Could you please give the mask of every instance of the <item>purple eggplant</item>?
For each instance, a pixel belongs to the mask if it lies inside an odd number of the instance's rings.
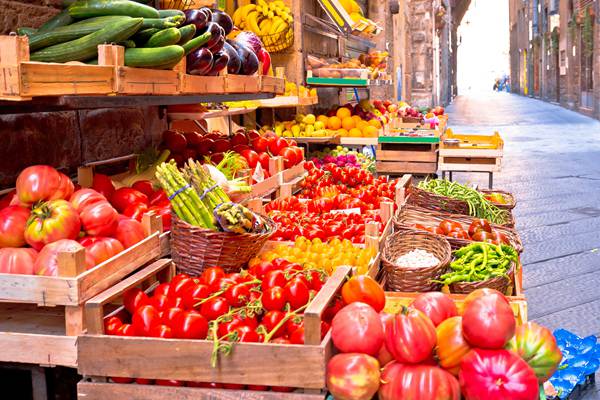
[[[213,57],[213,63],[212,67],[210,71],[207,75],[212,75],[216,76],[221,71],[227,67],[229,61],[229,57],[227,53],[228,52],[222,51],[215,53]]]
[[[216,23],[222,27],[225,31],[225,35],[228,35],[233,29],[234,24],[230,16],[226,13],[220,10],[216,9],[212,9],[212,17],[211,21]]]
[[[213,54],[218,52],[222,50],[224,46],[225,42],[225,36],[221,36],[217,42],[208,48],[214,53]]]
[[[229,44],[235,49],[239,56],[241,61],[241,68],[239,73],[243,75],[253,75],[258,71],[259,67],[259,63],[258,59],[256,55],[251,49],[244,45],[239,42],[233,41],[228,41]]]
[[[212,19],[212,10],[210,8],[206,7],[204,7],[200,8],[201,13],[202,12],[206,15],[207,19],[207,21],[211,21]]]
[[[206,43],[205,47],[210,48],[220,41],[220,37],[225,36],[224,29],[214,22],[209,22],[202,31],[196,34],[202,34],[208,31],[212,34],[210,40]]]
[[[229,74],[238,74],[241,68],[241,60],[237,52],[230,44],[226,42],[223,47],[223,51],[227,52],[229,59],[228,66],[227,64]]]
[[[198,32],[205,30],[206,26],[210,20],[205,12],[195,9],[191,9],[184,11],[186,18],[185,24],[194,24],[196,27],[196,36],[198,36]]]
[[[206,48],[200,48],[190,53],[187,57],[187,73],[193,75],[205,75],[211,71],[213,63],[213,55],[211,51]]]

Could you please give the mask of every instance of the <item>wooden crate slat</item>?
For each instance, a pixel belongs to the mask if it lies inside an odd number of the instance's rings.
[[[198,76],[186,74],[182,74],[181,93],[186,94],[220,94],[226,92],[226,76]]]
[[[227,93],[257,93],[261,91],[261,82],[258,76],[232,75],[226,75],[226,83],[225,88]]]
[[[382,161],[377,161],[376,164],[377,171],[380,173],[393,173],[397,174],[404,173],[429,174],[436,172],[438,168],[437,163],[400,162]]]
[[[15,362],[31,364],[38,364],[52,366],[63,366],[75,368],[77,365],[77,336],[67,336],[36,334],[26,334],[6,332],[0,332],[0,361],[5,362]]]
[[[83,381],[78,383],[77,390],[79,399],[94,400],[104,400],[109,399],[118,400],[163,400],[167,399],[188,400],[305,400],[324,400],[325,394],[313,394],[293,392],[294,393],[281,393],[269,391],[253,391],[180,387],[169,387],[149,385],[125,384],[121,384]]]
[[[391,161],[420,162],[437,162],[437,153],[434,151],[405,151],[383,150],[377,150],[376,154],[378,161]]]
[[[503,149],[471,149],[461,148],[457,149],[451,148],[446,148],[440,147],[439,154],[444,157],[467,157],[490,158],[495,158],[503,156]]]

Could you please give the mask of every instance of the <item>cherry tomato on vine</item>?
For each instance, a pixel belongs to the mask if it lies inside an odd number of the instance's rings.
[[[266,328],[267,332],[271,333],[280,322],[284,319],[285,315],[282,311],[268,311],[264,316],[262,322]],[[274,338],[282,336],[285,334],[285,325],[283,325],[277,329],[277,331],[271,336]]]
[[[250,286],[243,284],[236,284],[228,288],[224,295],[228,302],[230,306],[235,307],[240,307],[248,303],[250,296]]]
[[[182,299],[183,297],[183,303],[186,308],[190,309],[194,308],[197,303],[202,300],[208,297],[211,293],[209,286],[201,283],[187,289],[187,291],[183,294]]]
[[[290,304],[292,310],[295,310],[307,304],[309,300],[310,296],[308,287],[304,282],[299,279],[292,279],[284,288],[284,294],[286,299]]]
[[[274,270],[276,271],[271,271],[266,274],[261,284],[261,288],[263,292],[270,288],[278,286],[283,288],[287,284],[287,280],[284,273],[280,270]]]
[[[110,335],[116,335],[118,330],[123,324],[120,318],[114,316],[104,321],[104,330],[105,334]]]
[[[177,318],[174,324],[174,336],[178,338],[187,339],[205,339],[208,332],[208,320],[202,315],[194,310],[189,312],[185,312],[181,317]]]
[[[125,308],[129,313],[134,314],[137,309],[142,306],[149,303],[149,299],[145,292],[138,288],[133,288],[126,291],[123,296],[123,301]]]
[[[167,296],[171,295],[173,292],[169,283],[160,283],[156,288],[153,293],[154,296],[162,295]]]
[[[282,311],[286,303],[286,300],[283,288],[276,286],[270,288],[263,292],[262,299],[263,308],[268,311]]]
[[[238,341],[243,342],[259,342],[260,337],[259,336],[254,329],[253,329],[248,326],[241,326],[237,328],[233,330],[233,331],[237,333]]]
[[[210,299],[203,303],[200,308],[200,312],[207,320],[211,321],[225,314],[229,311],[229,304],[224,297],[219,296]]]
[[[201,276],[201,280],[210,287],[214,290],[218,290],[220,280],[226,275],[223,269],[219,267],[211,267],[204,270]]]

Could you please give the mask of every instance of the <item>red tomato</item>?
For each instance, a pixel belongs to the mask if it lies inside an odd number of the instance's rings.
[[[361,302],[370,305],[376,312],[380,312],[385,307],[385,293],[382,287],[374,280],[370,277],[365,275],[360,275],[353,277],[344,284],[342,288],[342,297],[345,303],[348,304],[355,302]]]
[[[13,200],[20,203],[19,199],[16,195],[16,189],[15,191],[14,189],[0,197],[0,210],[10,205],[12,205]],[[16,205],[20,205],[18,204],[13,204]]]
[[[153,306],[159,311],[163,311],[172,308],[175,304],[174,299],[173,297],[169,297],[162,295],[153,295],[155,296],[151,297],[148,304],[149,304]]]
[[[440,366],[455,376],[459,375],[460,363],[464,357],[472,349],[464,338],[462,328],[462,317],[457,316],[446,319],[436,327],[437,344],[436,353]]]
[[[381,374],[381,385],[379,391],[379,399],[384,400],[411,399],[433,399],[460,400],[461,396],[461,391],[458,381],[452,375],[440,368],[434,366],[424,365],[404,364],[397,362],[393,362],[386,365]],[[485,396],[480,399],[487,399]]]
[[[93,243],[84,246],[86,249],[86,266],[88,270],[124,251],[123,245],[117,240],[113,238],[103,237],[98,237]]]
[[[470,293],[466,296],[463,302],[463,313],[467,306],[476,299],[490,294],[496,294],[506,301],[507,304],[509,304],[508,299],[500,292],[494,289],[486,288],[477,289]]]
[[[144,194],[149,198],[153,195],[155,191],[152,182],[148,180],[139,180],[134,183],[131,187],[136,190]]]
[[[166,206],[158,207],[154,206],[149,208],[148,212],[154,212],[156,215],[161,217],[162,223],[162,227],[164,232],[167,232],[171,230],[171,209],[170,204]]]
[[[435,346],[436,342],[436,334],[435,327],[429,318],[420,311],[413,309],[403,309],[401,313],[396,314],[386,327],[385,340],[385,346],[398,362],[409,363],[418,363],[430,357]]]
[[[439,227],[443,230],[445,234],[448,234],[453,231],[458,230],[463,230],[462,225],[459,223],[448,219],[444,219],[444,220],[440,222]]]
[[[241,384],[232,384],[224,383],[223,386],[224,389],[235,390],[243,390],[245,389],[245,385]]]
[[[365,354],[354,354],[337,354],[330,359],[327,365],[327,387],[335,399],[355,399],[364,400],[371,399],[376,394],[380,384],[380,367],[378,362],[375,358]],[[398,400],[403,397],[397,397]]]
[[[193,309],[198,302],[206,298],[210,295],[211,291],[208,285],[202,284],[196,284],[196,285],[188,288],[183,294],[183,298],[184,306],[188,309]]]
[[[219,284],[221,279],[226,275],[223,269],[219,267],[211,267],[205,269],[202,274],[200,278],[203,282],[207,284],[211,289],[215,290],[219,288]]]
[[[288,147],[285,147],[277,154],[284,159],[284,168],[287,169],[291,168],[299,162],[300,161],[296,159],[296,152],[292,149]]]
[[[123,324],[120,318],[114,316],[109,318],[104,321],[104,333],[108,335],[116,335],[116,334],[118,330]]]
[[[160,283],[155,289],[153,293],[154,296],[162,295],[166,296],[170,296],[172,293],[172,291],[169,283]]]
[[[345,353],[364,353],[375,356],[379,351],[384,341],[383,326],[378,313],[370,306],[364,303],[355,302],[341,309],[333,319],[332,324],[332,340],[337,349]]]
[[[262,322],[269,333],[274,330],[277,325],[284,319],[285,315],[282,311],[268,311],[264,316]],[[285,325],[283,325],[277,329],[277,331],[271,336],[274,338],[282,336],[285,334]]]
[[[147,205],[143,203],[135,203],[125,208],[125,209],[122,213],[125,217],[131,218],[139,222],[141,222],[143,215],[147,213],[149,209]]]
[[[462,230],[455,230],[447,234],[449,237],[463,239],[469,239],[469,236],[467,232],[461,229]]]
[[[115,232],[119,223],[117,211],[106,201],[101,201],[87,206],[80,212],[80,216],[82,228],[88,236],[112,236]]]
[[[16,194],[22,204],[33,204],[42,201],[50,200],[61,185],[61,177],[59,172],[55,169],[46,165],[36,165],[24,169],[17,178],[16,185]]]
[[[150,195],[148,195],[149,199],[149,205],[153,207],[166,207],[166,206],[170,207],[170,202],[168,198],[168,197],[163,189],[159,189],[155,191]]]
[[[9,247],[0,249],[0,273],[17,274],[24,274],[33,275],[35,272],[35,263],[39,253],[35,250],[30,248],[7,248]]]
[[[75,252],[83,248],[80,244],[75,241],[67,239],[63,239],[46,245],[39,253],[34,264],[34,273],[38,275],[54,276],[58,276],[58,252]]]
[[[247,389],[253,391],[268,391],[269,389],[269,387],[264,385],[247,385]]]
[[[144,194],[137,190],[128,187],[124,187],[116,190],[113,194],[110,199],[110,201],[115,208],[116,208],[118,212],[122,213],[131,205],[141,203],[147,205],[149,204],[148,197]]]
[[[286,393],[293,392],[295,389],[291,387],[273,386],[271,387],[271,391],[276,392]]]
[[[210,388],[213,389],[219,389],[223,387],[223,385],[219,383],[213,383],[215,382],[210,383],[200,382],[187,382],[187,386],[190,387]]]
[[[516,354],[505,349],[497,350],[474,349],[462,359],[459,375],[460,384],[464,395],[468,399],[502,400],[506,399],[517,400],[533,400],[538,399],[539,389],[538,381],[532,368]]]
[[[241,326],[234,329],[233,332],[235,332],[239,341],[242,342],[259,342],[260,337],[259,336],[256,332],[255,330],[248,326]]]
[[[114,236],[125,248],[129,248],[145,239],[146,235],[143,225],[139,222],[133,219],[129,218],[123,218],[118,221],[116,230]]]
[[[478,230],[480,231],[475,232],[471,237],[472,240],[481,242],[485,242],[489,240],[493,240],[493,235],[483,230]]]
[[[175,337],[185,339],[205,339],[208,332],[208,323],[206,318],[198,312],[190,311],[191,312],[186,312],[175,322],[174,335]]]
[[[169,338],[173,338],[173,334],[172,330],[169,326],[161,324],[162,325],[155,325],[151,327],[149,334],[150,337]]]
[[[296,315],[287,320],[285,324],[286,330],[286,335],[289,336],[301,327],[303,326],[303,316],[301,315]]]
[[[178,327],[179,321],[185,315],[185,311],[181,308],[177,307],[172,307],[165,310],[164,311],[161,318],[162,323],[170,327],[174,331]]]
[[[229,305],[227,301],[224,297],[219,296],[208,300],[202,304],[200,308],[200,312],[204,317],[210,321],[214,320],[221,316],[225,314],[229,311]]]
[[[105,197],[106,199],[110,199],[115,191],[115,187],[112,181],[109,176],[102,174],[95,173],[93,177],[92,187],[91,188]]]
[[[445,235],[445,231],[442,228],[438,227],[433,227],[426,230],[430,231],[432,233],[440,235]]]
[[[249,268],[249,274],[259,279],[263,279],[266,273],[274,269],[274,267],[272,263],[263,261],[253,265]]]
[[[468,343],[475,347],[490,349],[502,349],[513,336],[515,332],[516,324],[513,312],[505,297],[500,294],[492,293],[477,298],[466,305],[463,314],[462,326],[464,336]]]
[[[117,330],[116,335],[119,336],[136,336],[135,329],[132,324],[122,324]]]
[[[292,279],[284,288],[284,295],[286,299],[290,304],[292,310],[295,310],[307,304],[310,298],[309,289],[305,283],[298,279]]]
[[[259,157],[256,151],[247,149],[249,150],[243,150],[240,154],[245,158],[249,165],[250,169],[254,169],[259,161]]]
[[[309,272],[309,277],[308,282],[309,280],[310,289],[314,290],[318,292],[324,284],[324,279],[320,271],[318,271],[313,270]]]
[[[187,140],[185,136],[179,132],[175,131],[168,130],[163,133],[163,141],[166,147],[172,152],[182,152],[187,146]]]
[[[150,305],[142,305],[133,313],[132,320],[132,324],[134,328],[137,335],[142,336],[148,336],[154,326],[160,324],[160,317],[158,311],[154,306]]]
[[[130,314],[134,314],[137,309],[144,305],[149,304],[149,299],[145,292],[138,288],[134,287],[126,291],[123,295],[123,303],[125,308]]]
[[[95,203],[107,201],[107,198],[102,195],[96,191],[92,189],[83,188],[77,191],[70,197],[69,201],[76,210],[80,213],[87,207]]]
[[[23,247],[26,243],[24,234],[30,214],[30,209],[17,205],[11,205],[0,210],[0,248],[7,247]]]
[[[269,271],[264,277],[261,284],[261,288],[263,292],[270,288],[278,286],[283,288],[287,284],[287,280],[284,274],[281,270],[275,270],[273,271]]]
[[[140,378],[136,378],[135,381],[136,384],[141,385],[152,385],[154,381],[150,379]]]
[[[248,285],[240,284],[234,284],[227,289],[224,295],[228,302],[230,306],[235,307],[240,307],[248,303],[250,296],[250,289]]]
[[[300,327],[290,334],[290,343],[293,344],[302,344],[302,346],[305,342],[305,330],[304,326]]]
[[[469,236],[472,236],[477,232],[481,230],[485,231],[492,234],[492,230],[489,221],[488,221],[484,219],[474,219],[471,223],[468,229]]]
[[[425,314],[432,322],[436,327],[443,321],[447,319],[458,315],[458,310],[453,300],[448,296],[440,292],[430,292],[426,293],[423,293],[416,297],[410,306]]]
[[[196,283],[190,278],[185,277],[170,283],[172,294],[171,292],[171,296],[176,297],[183,297],[185,293],[195,287]]]
[[[25,239],[30,246],[39,251],[47,244],[63,239],[69,239],[73,240],[77,238],[79,234],[81,225],[79,216],[77,212],[70,203],[65,200],[51,200],[38,206],[33,209],[24,234]]]
[[[332,320],[335,316],[344,306],[344,305],[341,299],[337,298],[333,301],[333,304],[331,304],[324,310],[322,320],[323,318],[323,321],[331,322]]]
[[[283,288],[276,286],[269,288],[263,292],[262,299],[263,308],[267,311],[282,311],[285,305],[286,301]]]
[[[163,386],[180,387],[185,386],[185,383],[183,381],[173,380],[166,380],[156,379],[155,382],[156,385]]]
[[[128,384],[134,382],[134,379],[132,378],[118,377],[110,377],[111,380],[115,383],[124,384]]]
[[[269,169],[269,166],[270,158],[269,154],[265,152],[260,152],[262,153],[258,153],[258,161],[263,169],[266,171],[270,170]]]

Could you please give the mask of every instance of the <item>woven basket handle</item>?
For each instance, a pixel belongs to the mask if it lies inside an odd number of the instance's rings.
[[[319,345],[321,342],[321,317],[324,311],[341,287],[346,282],[346,278],[351,272],[351,267],[347,266],[341,266],[336,269],[306,309],[304,313],[305,341],[305,345]]]

